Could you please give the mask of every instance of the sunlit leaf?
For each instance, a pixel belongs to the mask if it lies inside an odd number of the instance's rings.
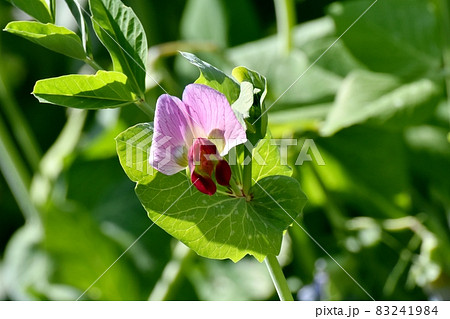
[[[133,181],[145,184],[151,181],[156,176],[156,170],[150,165],[148,160],[149,158],[150,150],[153,134],[153,127],[152,123],[142,123],[128,129],[117,136],[116,141],[117,152],[119,157],[120,162],[128,177]]]
[[[130,84],[136,94],[142,95],[145,91],[146,62],[148,49],[147,44],[147,40],[143,26],[131,8],[127,7],[119,0],[89,0],[90,7],[92,14],[92,22],[95,32],[100,40],[107,49],[111,56],[113,63],[114,71],[118,71],[124,73],[130,80]]]
[[[224,259],[228,258],[236,262],[248,254],[252,255],[261,262],[267,254],[277,255],[280,250],[283,231],[299,216],[306,202],[306,198],[296,180],[285,176],[271,176],[261,179],[250,191],[252,195],[252,200],[248,201],[244,198],[235,198],[218,194],[209,197],[195,189],[185,175],[181,173],[171,176],[167,176],[157,173],[155,178],[149,184],[138,184],[136,190],[138,196],[151,219],[167,232],[184,243],[200,255],[211,259]]]
[[[194,55],[190,53],[184,52],[180,52],[182,56],[188,60],[192,64],[198,67],[200,71],[200,76],[194,83],[204,84],[209,86],[224,94],[227,98],[230,104],[231,104],[238,99],[240,90],[239,85],[234,80],[218,69],[210,64],[200,59]]]
[[[69,107],[85,109],[91,109],[114,108],[124,106],[132,103],[136,101],[136,96],[131,91],[129,86],[127,77],[123,74],[118,72],[99,71],[94,75],[70,75],[42,80],[38,81],[34,87],[33,94],[38,98],[40,102],[54,104]]]

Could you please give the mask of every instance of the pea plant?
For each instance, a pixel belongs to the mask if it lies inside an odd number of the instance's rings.
[[[186,86],[181,99],[166,92],[158,98],[155,106],[146,101],[146,80],[153,81],[152,74],[146,71],[148,52],[147,38],[141,23],[133,11],[119,0],[89,0],[89,13],[76,1],[66,0],[80,27],[81,36],[66,28],[55,24],[55,0],[49,7],[44,0],[36,1],[12,1],[16,5],[38,21],[15,21],[8,24],[5,31],[25,38],[51,50],[84,62],[95,70],[95,74],[72,74],[37,81],[32,92],[39,101],[71,108],[94,110],[134,105],[143,111],[141,123],[127,129],[116,137],[117,153],[121,164],[128,177],[136,183],[136,195],[154,223],[202,257],[214,259],[229,259],[238,263],[245,255],[251,255],[260,262],[265,261],[281,300],[293,300],[277,259],[285,231],[299,217],[307,200],[297,180],[292,178],[292,169],[282,163],[278,147],[271,142],[265,98],[269,84],[264,76],[244,66],[235,67],[230,76],[212,65],[187,52],[180,52],[186,62],[197,66],[201,74],[195,82]],[[98,39],[108,51],[112,62],[112,70],[104,70],[93,56],[91,48],[90,24]]]

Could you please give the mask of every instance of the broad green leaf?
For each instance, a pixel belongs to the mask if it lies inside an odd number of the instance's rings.
[[[287,164],[287,148],[288,144],[284,145],[283,149],[286,154],[283,154],[284,158],[281,155],[279,146],[282,146],[283,141],[286,142],[286,139],[273,139],[270,134],[267,134],[265,138],[259,141],[258,145],[253,150],[252,174],[252,178],[256,181],[268,176],[277,175],[292,176],[292,169]]]
[[[215,44],[219,47],[226,47],[227,43],[227,18],[223,9],[223,3],[219,0],[189,0],[186,4],[181,21],[181,25],[180,29],[182,38],[189,41],[207,41]]]
[[[397,0],[393,1],[379,1],[374,5],[342,39],[354,55],[371,69],[376,72],[391,73],[408,77],[426,73],[431,74],[436,73],[440,67],[439,32],[437,26],[437,20],[430,3],[422,0]],[[371,0],[364,0],[360,1],[347,1],[343,3],[336,3],[330,6],[329,12],[334,20],[337,28],[337,34],[341,34],[374,2]]]
[[[153,134],[153,127],[152,123],[142,123],[127,129],[116,137],[116,147],[120,162],[127,175],[132,181],[142,183],[140,184],[145,184],[151,181],[156,176],[156,170],[150,165],[148,161]]]
[[[83,60],[87,58],[81,41],[77,34],[63,27],[57,26],[53,24],[43,24],[38,22],[20,21],[14,21],[7,25],[4,30],[13,34],[18,35],[46,48],[51,50],[76,59]]]
[[[200,71],[200,76],[194,83],[204,84],[211,87],[224,94],[227,98],[230,104],[231,104],[238,99],[240,90],[239,85],[234,80],[218,69],[210,64],[200,59],[194,55],[190,53],[184,52],[180,52],[182,56],[188,60],[192,64],[198,67]]]
[[[261,262],[267,254],[279,254],[283,233],[300,213],[306,202],[306,197],[301,190],[299,184],[296,180],[286,176],[270,176],[262,179],[250,189],[253,196],[252,200],[248,201],[244,198],[235,198],[218,194],[209,197],[195,189],[187,177],[181,173],[170,176],[157,173],[155,178],[149,184],[137,184],[136,192],[141,202],[148,213],[150,219],[171,235],[184,243],[200,255],[211,259],[224,259],[228,258],[236,262],[248,254],[252,255]]]
[[[39,21],[43,23],[54,23],[54,17],[53,17],[46,1],[44,0],[6,0],[21,10],[25,12]]]
[[[127,7],[119,0],[89,0],[90,7],[92,15],[92,23],[96,34],[111,55],[114,71],[118,71],[124,73],[130,80],[130,84],[136,94],[141,95],[145,92],[146,62],[148,49],[147,44],[147,39],[142,24],[131,8]]]
[[[397,78],[391,75],[373,73],[366,71],[355,71],[348,76],[340,89],[335,102],[321,130],[322,135],[331,135],[344,128],[357,124],[367,123],[373,125],[380,125],[398,128],[422,122],[426,118],[433,114],[442,93],[439,87],[432,80],[424,79],[412,83],[404,84]]]
[[[47,79],[36,82],[33,92],[40,102],[54,104],[69,107],[85,109],[93,109],[114,108],[124,106],[133,103],[137,100],[135,95],[131,91],[129,86],[127,77],[123,74],[118,72],[99,71],[94,75],[70,75]]]

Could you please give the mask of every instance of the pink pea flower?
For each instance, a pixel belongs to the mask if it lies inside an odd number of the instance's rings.
[[[212,196],[216,191],[216,185],[212,177],[214,176],[217,183],[224,186],[230,186],[231,172],[230,166],[222,156],[226,155],[231,148],[243,143],[247,140],[245,130],[237,119],[225,96],[219,92],[207,86],[199,84],[190,84],[184,90],[182,100],[167,94],[161,95],[157,102],[154,123],[154,133],[148,162],[157,170],[166,175],[172,175],[188,167],[191,175],[191,180],[199,191]]]

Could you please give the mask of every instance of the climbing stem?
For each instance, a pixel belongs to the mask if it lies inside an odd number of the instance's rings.
[[[9,186],[14,197],[26,220],[38,220],[38,213],[31,200],[28,188],[30,183],[30,177],[20,156],[16,149],[3,121],[0,114],[0,170]]]
[[[40,148],[28,123],[17,102],[10,92],[10,89],[7,85],[5,70],[0,64],[0,108],[2,108],[5,114],[7,121],[11,127],[13,133],[24,155],[33,170],[37,170],[42,154]]]
[[[276,256],[274,255],[267,255],[265,262],[274,285],[281,301],[294,301],[292,294],[289,288],[281,267]]]
[[[285,55],[289,54],[292,48],[292,29],[296,22],[296,18],[294,0],[274,0],[276,14],[277,28],[278,35],[279,39],[279,44],[280,52]]]

